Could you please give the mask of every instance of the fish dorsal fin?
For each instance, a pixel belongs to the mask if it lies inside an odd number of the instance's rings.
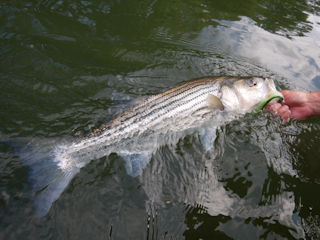
[[[209,94],[207,99],[208,107],[213,110],[224,110],[224,106],[221,101],[217,96],[210,94]]]

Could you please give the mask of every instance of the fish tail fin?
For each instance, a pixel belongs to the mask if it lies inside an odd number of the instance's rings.
[[[15,144],[10,144],[13,148],[15,152],[20,158],[23,164],[29,168],[29,178],[34,196],[34,204],[36,215],[41,217],[48,213],[54,201],[58,199],[71,180],[79,170],[79,169],[75,167],[66,169],[64,169],[59,165],[63,159],[57,159],[60,157],[55,148],[56,143],[47,141],[36,141],[27,142],[15,141]]]

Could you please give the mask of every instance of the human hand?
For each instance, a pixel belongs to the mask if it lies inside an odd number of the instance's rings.
[[[284,121],[288,121],[291,119],[302,120],[315,115],[320,115],[320,91],[311,93],[309,92],[303,92],[291,90],[285,90],[281,91],[284,97],[284,102],[282,103],[278,102],[274,103],[269,103],[265,108],[272,113],[281,117]]]

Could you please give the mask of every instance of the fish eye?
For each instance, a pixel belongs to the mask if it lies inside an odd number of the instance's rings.
[[[253,79],[251,79],[247,81],[248,86],[250,87],[254,87],[258,85],[257,81]]]

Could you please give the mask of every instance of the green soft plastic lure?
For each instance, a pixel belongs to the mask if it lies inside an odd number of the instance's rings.
[[[261,112],[268,103],[274,99],[279,99],[277,100],[282,101],[284,100],[282,96],[276,95],[274,96],[273,96],[267,99],[260,104],[258,106],[253,112],[255,114]]]

